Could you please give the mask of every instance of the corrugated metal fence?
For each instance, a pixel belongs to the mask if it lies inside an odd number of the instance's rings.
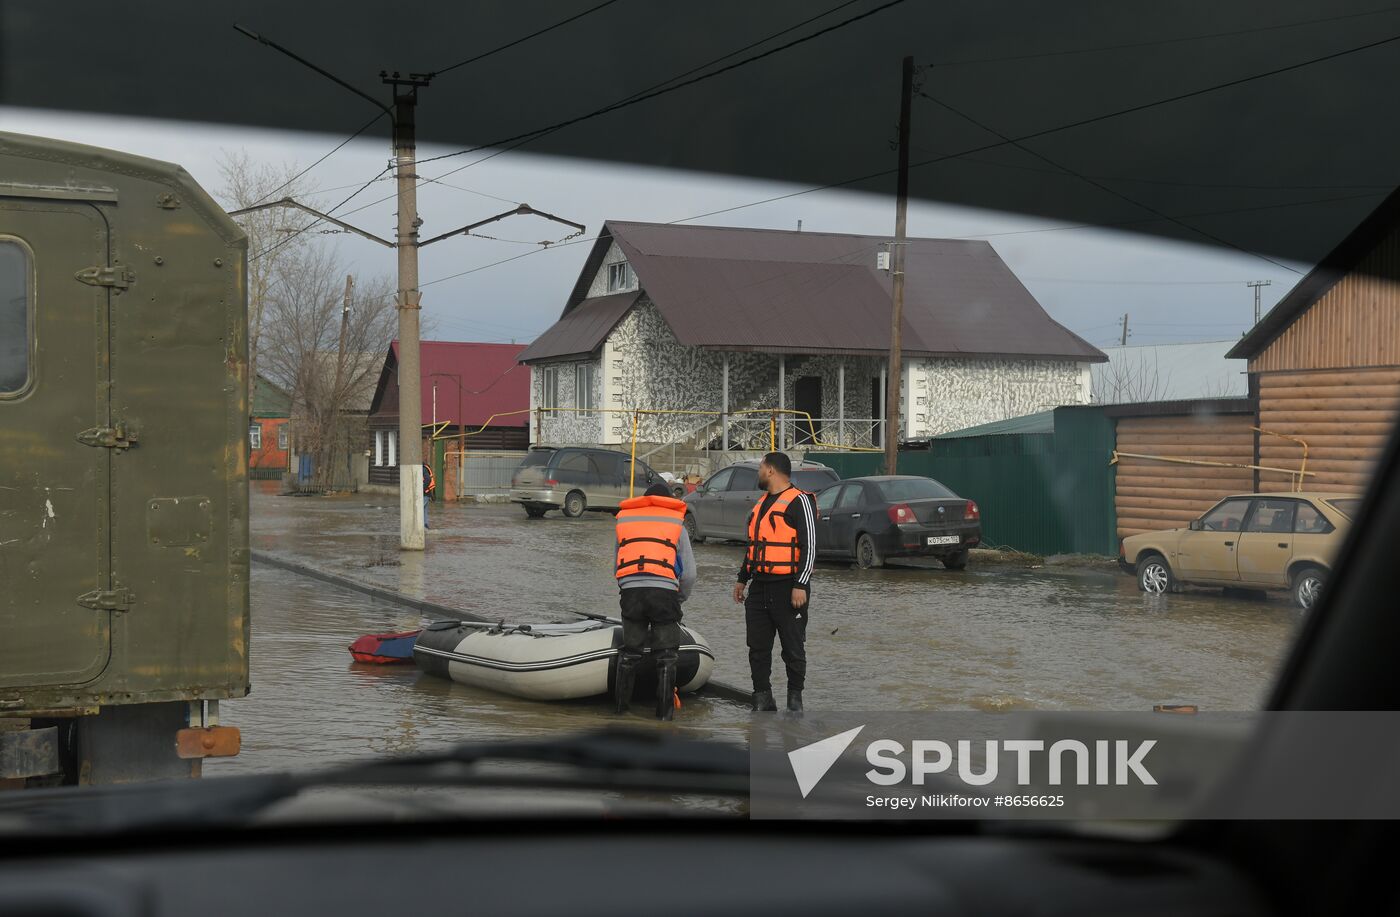
[[[980,504],[985,544],[1003,546],[1044,555],[1070,553],[1117,554],[1113,469],[1109,463],[1114,444],[1114,424],[1098,407],[1067,407],[1055,409],[1055,433],[1031,433],[931,440],[929,451],[906,451],[899,454],[899,473],[931,476]],[[808,453],[808,458],[833,466],[843,478],[883,473],[884,455],[865,453]]]
[[[525,455],[524,451],[483,452],[470,450],[464,453],[454,451],[447,453],[448,465],[448,474],[456,473],[458,484],[457,493],[466,496],[504,494],[509,491],[513,474]]]

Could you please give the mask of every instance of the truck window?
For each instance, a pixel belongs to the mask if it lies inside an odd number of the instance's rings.
[[[16,241],[0,240],[0,396],[18,393],[26,389],[30,376],[31,330],[30,285],[29,277],[31,269],[28,251]]]

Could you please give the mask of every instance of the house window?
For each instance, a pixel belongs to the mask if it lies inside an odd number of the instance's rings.
[[[0,241],[0,396],[20,393],[28,386],[30,375],[31,340],[30,261],[28,250],[15,241]]]
[[[387,449],[387,460],[386,464],[391,467],[397,466],[397,441],[398,435],[397,431],[389,431],[386,433]]]
[[[634,289],[636,285],[635,275],[628,261],[608,265],[608,292],[612,293]]]
[[[284,424],[278,427],[278,433],[277,437],[278,449],[284,451],[288,449],[288,433],[286,425]]]
[[[556,366],[547,366],[542,369],[541,374],[542,385],[540,406],[544,409],[546,416],[553,417],[560,406],[560,368]]]
[[[373,461],[375,467],[384,467],[385,445],[385,435],[384,431],[375,431],[374,436],[374,454]]]
[[[592,412],[598,410],[598,402],[594,386],[597,375],[597,366],[591,363],[581,363],[576,365],[575,372],[575,391],[576,405],[581,411]]]
[[[262,449],[262,430],[260,424],[254,423],[250,425],[249,432],[250,448],[255,451]]]

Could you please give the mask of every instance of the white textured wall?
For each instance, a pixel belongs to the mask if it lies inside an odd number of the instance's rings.
[[[920,361],[923,383],[916,393],[911,426],[917,436],[933,435],[1047,410],[1057,406],[1088,403],[1088,396],[1082,364],[1072,361],[940,358]]]
[[[546,416],[539,421],[544,436],[536,436],[536,415],[531,415],[531,443],[584,445],[600,443],[604,427],[605,414],[585,414],[575,411],[561,411],[552,417]],[[546,365],[559,366],[560,378],[558,407],[573,408],[578,406],[576,386],[576,371],[579,361],[550,364],[531,364],[531,408],[543,404],[543,370]],[[594,393],[597,404],[601,407],[607,406],[602,400],[601,371],[596,371],[594,379]],[[599,361],[593,360],[593,365],[601,369]]]

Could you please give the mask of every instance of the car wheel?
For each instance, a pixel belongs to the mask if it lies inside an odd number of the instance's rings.
[[[533,506],[526,506],[525,509],[528,518],[533,519],[544,518],[546,511],[544,508]]]
[[[1176,591],[1176,582],[1169,566],[1162,556],[1154,554],[1141,559],[1136,567],[1137,582],[1141,591],[1148,594],[1158,595]]]
[[[697,524],[693,513],[687,513],[684,518],[684,525],[687,533],[692,543],[702,543],[704,539],[699,533]]]
[[[949,570],[961,571],[967,567],[969,555],[968,551],[964,549],[944,556],[940,559],[944,567]]]
[[[569,518],[575,518],[580,516],[587,510],[587,502],[584,494],[580,491],[575,490],[570,492],[565,498],[562,509],[563,515]]]
[[[855,556],[857,565],[863,569],[877,568],[883,566],[884,561],[872,536],[868,534],[862,534],[857,540],[855,548]]]
[[[1309,610],[1314,607],[1321,593],[1325,583],[1326,571],[1319,567],[1309,566],[1301,569],[1292,577],[1292,590],[1294,601],[1302,610]]]

